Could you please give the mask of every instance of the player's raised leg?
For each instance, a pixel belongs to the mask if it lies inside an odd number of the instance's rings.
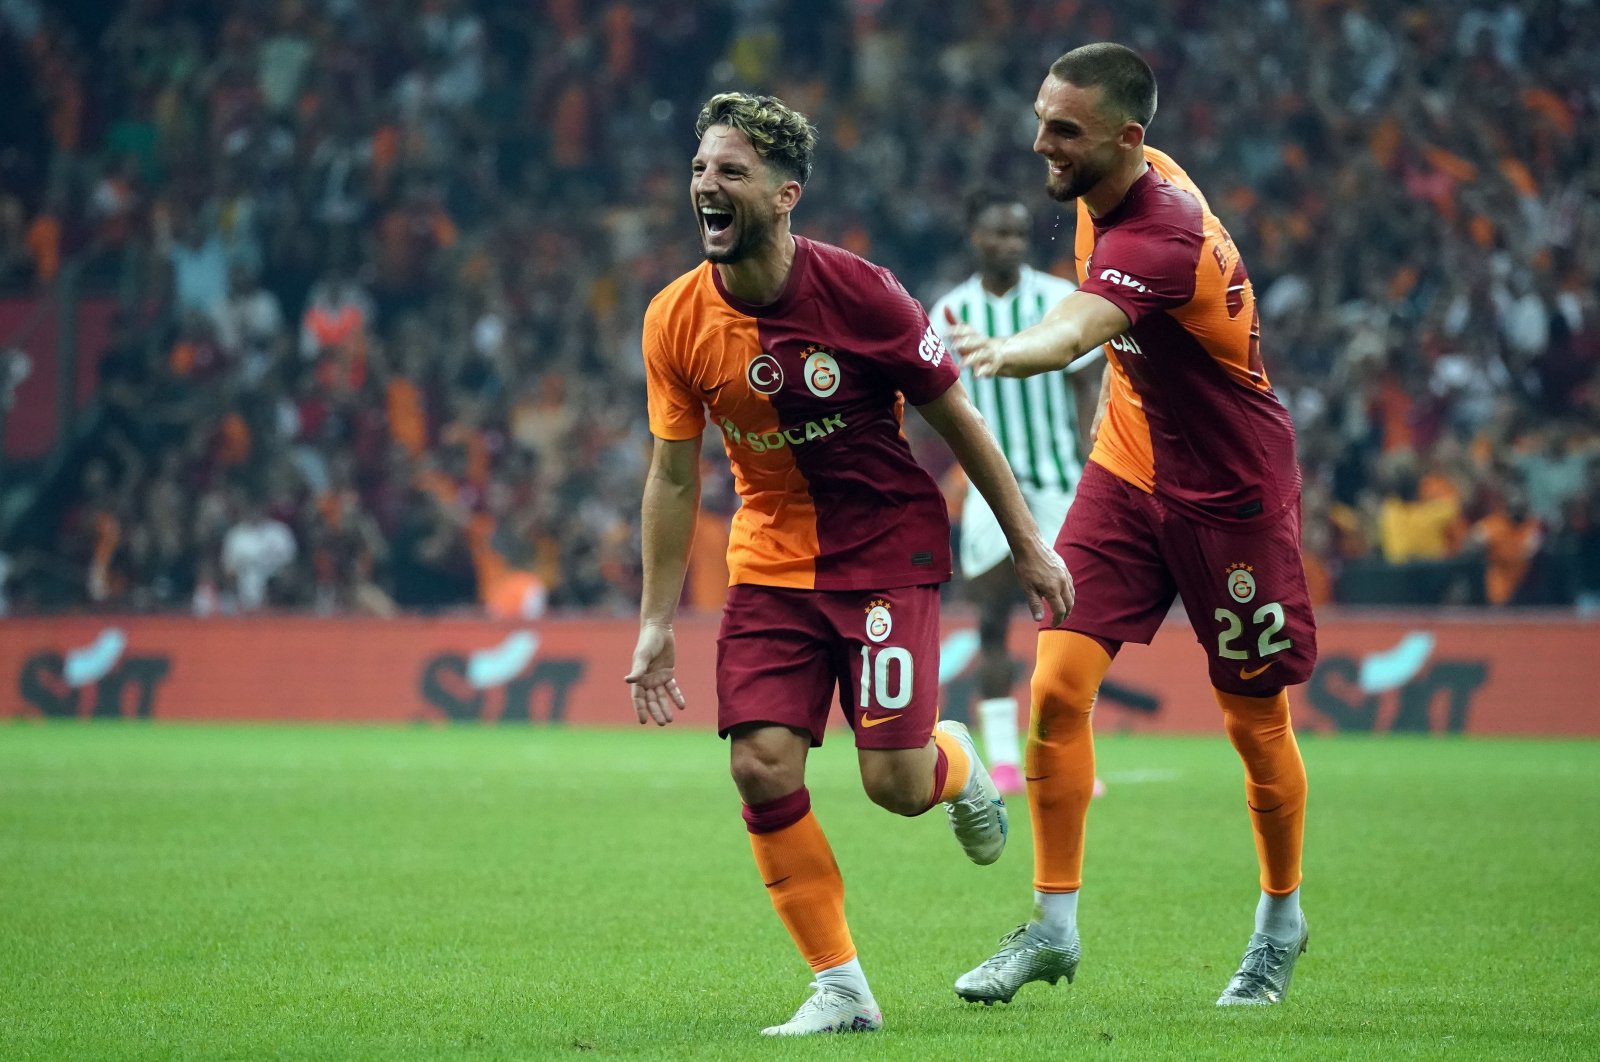
[[[961,722],[939,721],[931,739],[922,748],[893,750],[862,748],[858,752],[864,788],[871,799],[885,809],[906,816],[917,816],[940,804],[944,805],[952,830],[967,857],[981,866],[996,862],[1004,850],[1008,833],[1008,817],[1005,803],[983,763],[967,728]]]
[[[881,1014],[861,969],[844,912],[844,884],[831,848],[811,809],[809,792],[803,785],[805,761],[812,735],[784,727],[758,724],[739,728],[730,733],[732,775],[745,803],[744,814],[755,860],[773,905],[800,952],[814,972],[813,994],[787,1023],[762,1030],[768,1035],[794,1035],[840,1031],[867,1031],[881,1026]]]
[[[1045,631],[1041,632],[1034,679],[1030,732],[1025,761],[1034,837],[1035,917],[1005,937],[995,955],[957,980],[955,990],[962,998],[979,1003],[1009,1002],[1021,985],[1034,981],[1074,980],[1081,949],[1076,921],[1086,818],[1095,778],[1091,713],[1096,690],[1110,664],[1115,645],[1072,631]]]
[[[856,740],[863,785],[873,802],[900,815],[915,816],[943,803],[958,841],[972,862],[989,865],[1000,857],[1006,842],[1008,826],[1006,807],[965,726],[951,721],[936,722],[940,642],[938,589],[934,585],[895,588],[858,597],[847,594],[831,595],[831,614],[841,639],[850,647],[839,680]]]
[[[1283,690],[1270,697],[1252,697],[1215,690],[1228,734],[1245,765],[1246,795],[1258,853],[1261,891],[1254,928],[1240,966],[1218,1001],[1218,1005],[1273,1005],[1284,1000],[1299,955],[1307,949],[1308,929],[1300,904],[1301,860],[1307,787],[1305,770],[1292,728],[1287,693]]]

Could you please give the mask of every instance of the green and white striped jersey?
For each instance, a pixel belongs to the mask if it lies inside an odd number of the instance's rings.
[[[965,368],[961,377],[975,405],[996,436],[1019,483],[1029,487],[1067,491],[1074,489],[1082,472],[1085,457],[1078,443],[1076,402],[1069,376],[1088,370],[1098,375],[1103,354],[1099,350],[1075,363],[1068,372],[1048,372],[1024,379],[998,378],[978,380]],[[1003,296],[992,295],[983,288],[980,275],[974,274],[937,301],[930,312],[931,322],[948,339],[947,308],[955,318],[992,337],[1005,337],[1038,323],[1050,308],[1077,288],[1072,282],[1023,265],[1017,285]]]

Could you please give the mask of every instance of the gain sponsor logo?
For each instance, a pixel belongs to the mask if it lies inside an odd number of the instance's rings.
[[[1493,660],[1486,658],[1453,658],[1436,656],[1437,639],[1433,631],[1408,631],[1393,647],[1359,654],[1345,653],[1322,657],[1304,690],[1309,705],[1338,731],[1457,732],[1465,732],[1478,693],[1487,682]]]
[[[841,378],[838,361],[832,352],[824,348],[815,347],[808,349],[804,355],[803,380],[811,393],[820,398],[830,397],[838,390]]]
[[[842,415],[831,415],[817,420],[809,421],[802,425],[778,430],[758,431],[742,429],[727,417],[719,423],[729,447],[743,447],[754,453],[762,453],[790,446],[799,446],[825,437],[847,426]]]
[[[1140,292],[1147,292],[1148,288],[1136,278],[1129,276],[1114,268],[1109,268],[1104,270],[1099,274],[1099,278],[1108,282],[1131,288]]]
[[[763,352],[751,361],[747,370],[747,377],[753,389],[764,395],[774,395],[783,387],[784,375],[781,365],[773,355]]]
[[[540,636],[532,630],[516,630],[496,644],[467,653],[442,652],[425,661],[418,679],[418,691],[424,702],[453,722],[529,723],[539,718],[557,724],[564,719],[569,699],[584,675],[583,659],[539,658]]]
[[[172,672],[172,661],[165,655],[128,654],[129,638],[123,628],[109,627],[102,629],[88,644],[64,651],[45,649],[31,654],[22,665],[18,686],[23,701],[45,717],[75,717],[150,718],[156,707],[160,688]]]
[[[865,628],[866,638],[875,643],[882,643],[892,633],[892,622],[889,603],[882,599],[873,599],[866,610]]]

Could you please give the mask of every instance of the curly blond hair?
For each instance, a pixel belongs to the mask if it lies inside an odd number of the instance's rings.
[[[817,137],[816,131],[805,115],[791,108],[777,97],[726,91],[711,97],[700,110],[695,127],[696,138],[703,137],[707,129],[714,125],[726,125],[745,134],[763,161],[804,186],[810,175]]]

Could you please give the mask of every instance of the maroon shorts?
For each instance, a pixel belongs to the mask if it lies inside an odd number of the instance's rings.
[[[1190,519],[1092,462],[1087,464],[1056,545],[1074,580],[1076,604],[1063,627],[1112,641],[1150,643],[1176,596],[1181,595],[1197,640],[1208,654],[1210,682],[1221,691],[1250,696],[1266,696],[1309,678],[1316,660],[1316,629],[1301,558],[1299,502],[1269,525],[1238,530],[1222,529]]]
[[[718,729],[722,737],[741,723],[771,723],[810,732],[813,745],[821,745],[836,689],[859,748],[896,749],[925,747],[936,723],[940,640],[938,586],[928,585],[873,591],[817,591],[740,584],[729,588],[717,648]]]

